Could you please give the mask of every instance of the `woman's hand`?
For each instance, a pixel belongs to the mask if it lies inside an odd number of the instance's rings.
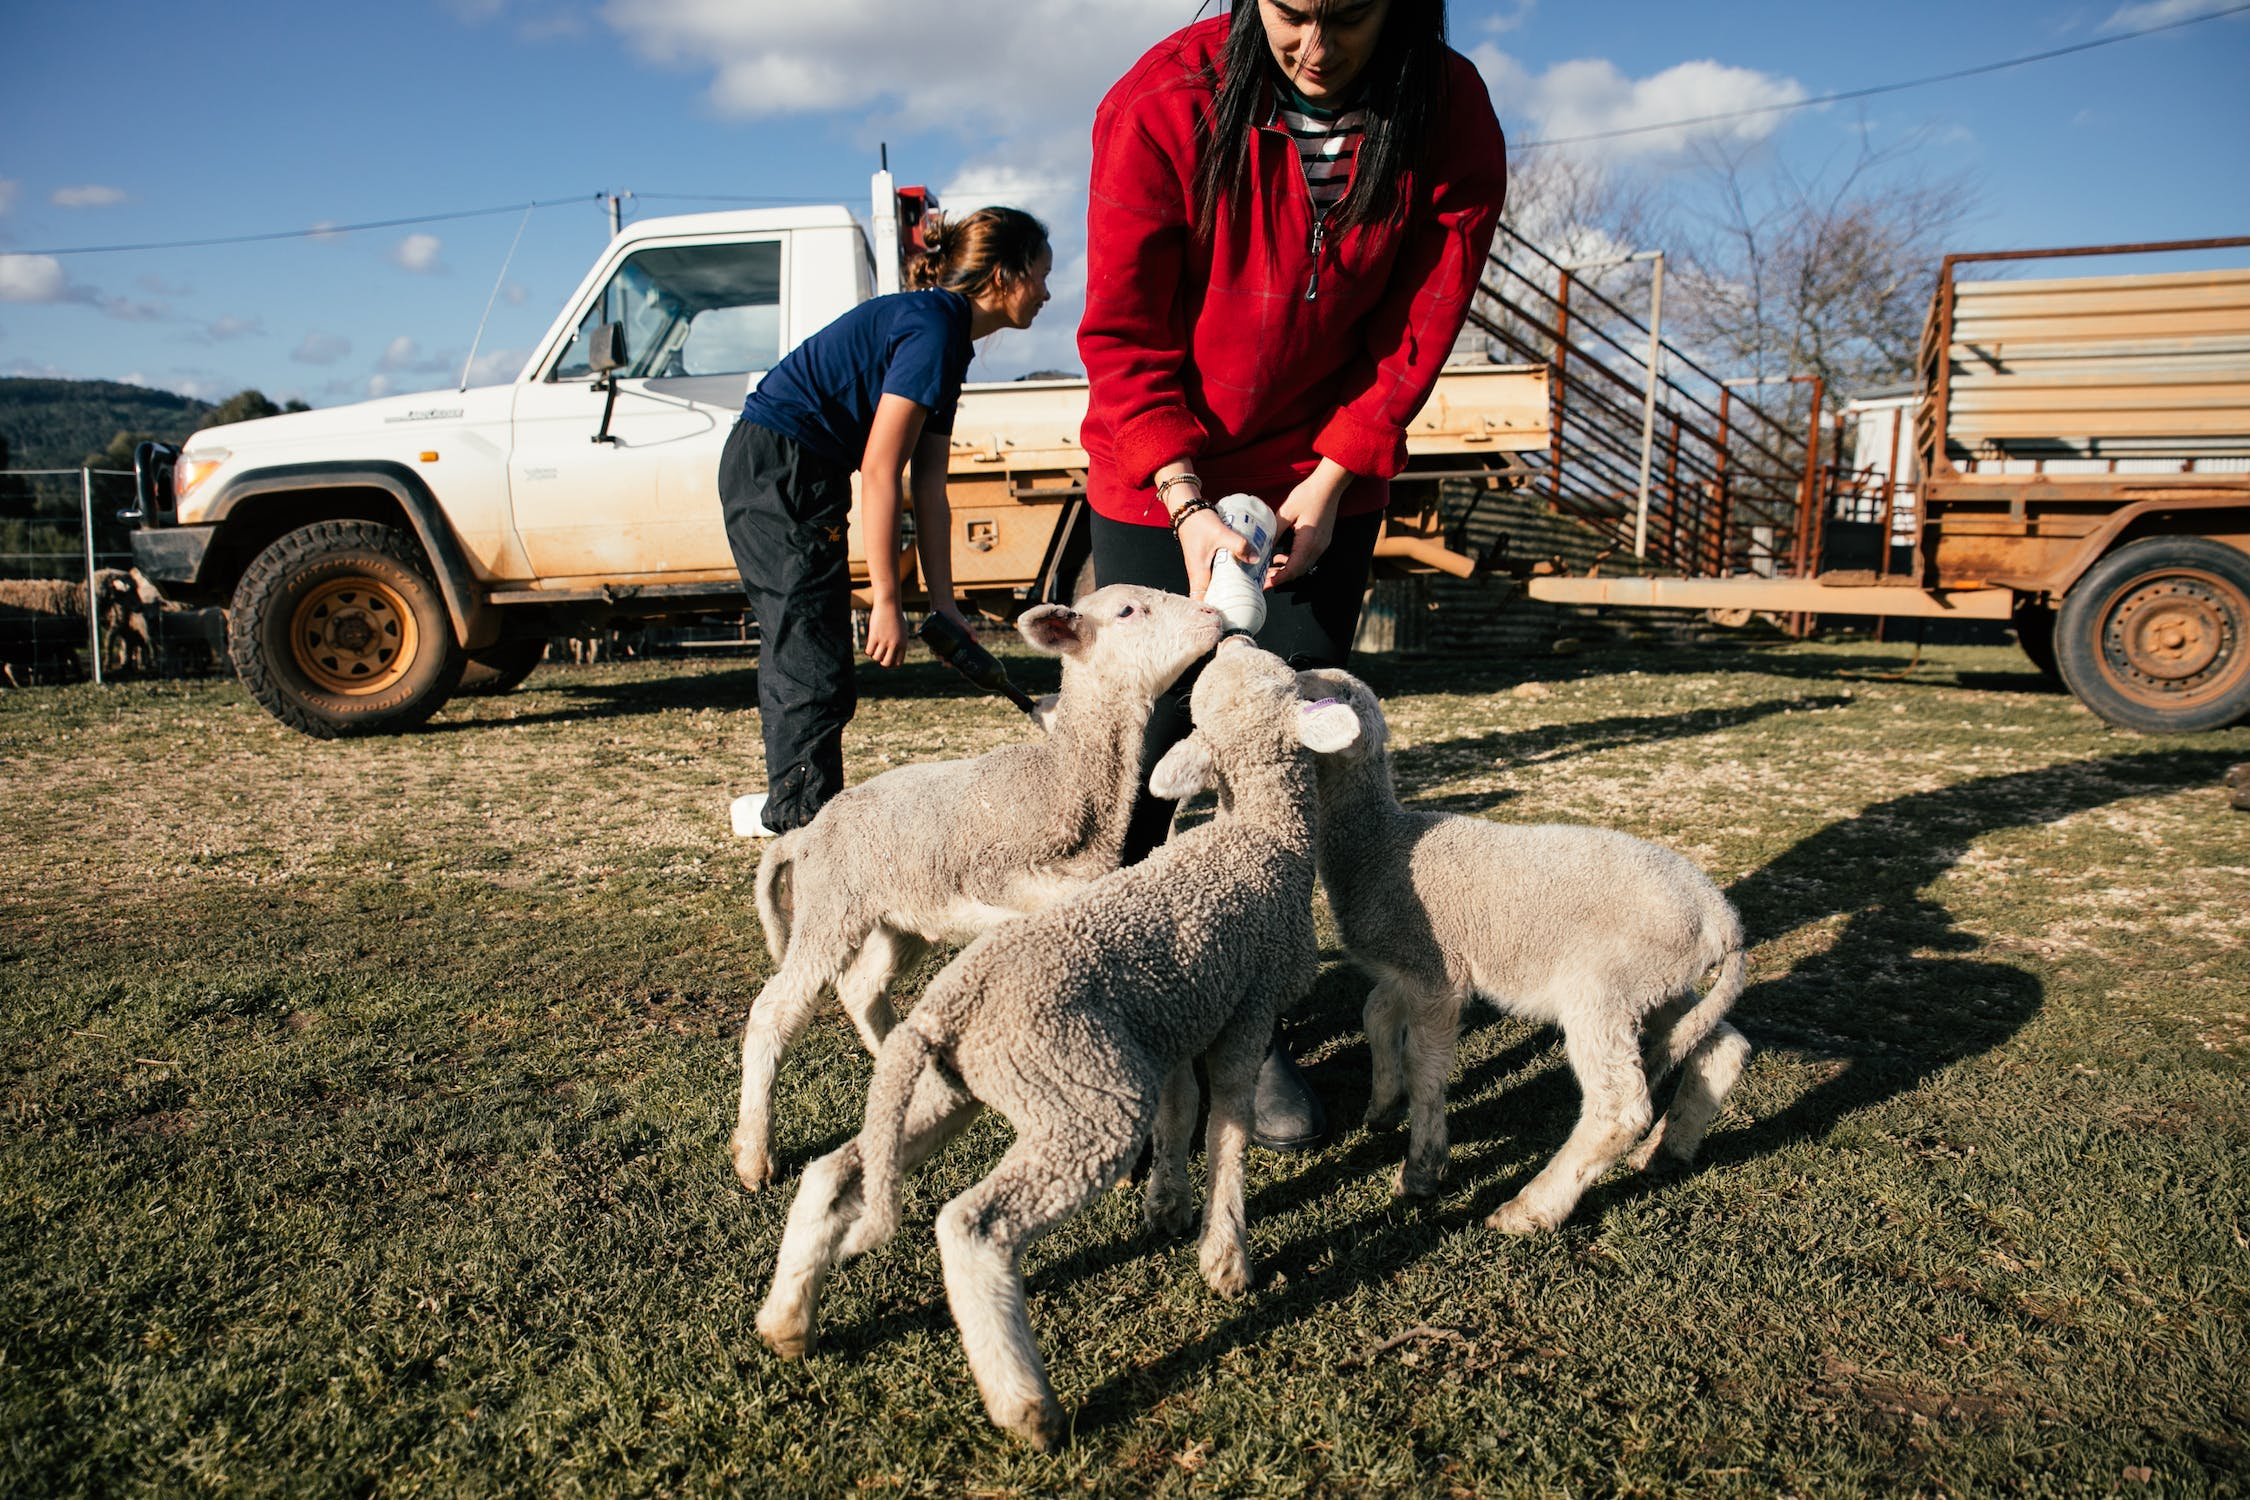
[[[1329,545],[1343,495],[1355,476],[1331,459],[1323,458],[1312,474],[1295,486],[1276,510],[1279,534],[1266,587],[1276,587],[1310,572]]]
[[[876,604],[871,610],[865,645],[865,654],[878,665],[888,668],[897,666],[904,658],[908,632],[903,612],[896,602]]]
[[[1249,540],[1233,530],[1212,509],[1195,512],[1182,522],[1177,532],[1188,577],[1190,598],[1202,600],[1210,582],[1212,557],[1220,551],[1227,552],[1245,565],[1255,563],[1256,554]]]

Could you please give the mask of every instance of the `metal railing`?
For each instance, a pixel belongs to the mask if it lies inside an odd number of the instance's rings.
[[[1675,346],[1652,339],[1650,326],[1575,271],[1503,224],[1469,320],[1517,361],[1547,364],[1550,371],[1550,443],[1544,483],[1549,504],[1600,533],[1610,543],[1601,556],[1627,551],[1649,569],[1704,576],[1746,572],[1803,575],[1817,565],[1822,390],[1813,376],[1808,415],[1801,421],[1738,393],[1744,382],[1724,380]]]

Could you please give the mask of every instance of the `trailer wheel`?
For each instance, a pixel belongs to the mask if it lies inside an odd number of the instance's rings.
[[[2109,723],[2147,733],[2189,733],[2221,728],[2250,713],[2250,556],[2219,542],[2194,537],[2160,537],[2133,542],[2099,561],[2065,596],[2056,617],[2055,651],[2061,676],[2074,695]]]
[[[466,696],[500,696],[512,691],[527,679],[543,659],[546,643],[542,638],[504,640],[469,653],[457,692]]]
[[[2038,602],[2034,597],[2019,595],[2013,605],[2012,622],[2020,649],[2038,671],[2050,679],[2059,679],[2055,640],[2056,628],[2056,612],[2053,607]]]
[[[465,664],[439,591],[410,533],[371,522],[333,521],[312,524],[283,535],[260,553],[243,575],[229,609],[229,654],[246,689],[281,723],[322,740],[389,732],[419,725],[438,709],[457,687]]]

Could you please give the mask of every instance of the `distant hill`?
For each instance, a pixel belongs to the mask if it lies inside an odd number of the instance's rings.
[[[0,451],[6,452],[6,467],[21,469],[77,467],[89,456],[104,452],[119,433],[141,433],[162,441],[180,442],[207,421],[213,404],[174,393],[115,382],[0,377]]]

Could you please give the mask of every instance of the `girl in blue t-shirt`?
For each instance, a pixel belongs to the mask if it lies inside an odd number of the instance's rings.
[[[805,341],[762,378],[725,445],[718,476],[728,538],[761,633],[757,681],[768,780],[762,811],[748,798],[737,828],[774,834],[803,826],[842,788],[841,736],[856,709],[846,536],[852,472],[858,470],[872,609],[865,650],[885,668],[902,661],[908,632],[900,602],[897,541],[902,498],[910,494],[916,515],[921,575],[933,610],[960,621],[950,574],[950,516],[946,485],[950,433],[973,342],[1002,328],[1027,328],[1047,299],[1052,257],[1045,226],[1019,209],[994,207],[940,223],[905,273],[912,290],[865,301]],[[901,484],[911,460],[911,487]]]

